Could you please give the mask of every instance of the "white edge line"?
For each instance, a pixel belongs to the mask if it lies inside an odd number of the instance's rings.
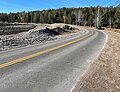
[[[105,47],[106,44],[108,40],[108,36],[103,30],[102,32],[106,35],[106,39],[104,44],[102,48],[96,56],[97,57],[98,57]],[[76,88],[75,87],[80,80],[77,80],[77,81],[73,86],[69,92],[74,92],[72,91]],[[85,75],[84,74],[89,70],[89,66],[86,71],[81,75],[81,77]],[[94,59],[93,58],[93,60],[94,60]]]
[[[103,47],[100,52],[103,50],[108,40],[108,35],[103,31],[102,31],[106,36],[106,40],[103,46]],[[100,54],[99,52],[98,56]]]

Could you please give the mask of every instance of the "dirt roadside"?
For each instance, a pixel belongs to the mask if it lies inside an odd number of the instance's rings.
[[[76,84],[75,88],[71,91],[74,92],[120,92],[120,33],[105,31],[108,35],[108,39],[107,43],[105,47],[98,57],[91,63],[89,69],[80,79]]]

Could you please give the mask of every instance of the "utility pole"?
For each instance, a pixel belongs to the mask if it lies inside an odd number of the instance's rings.
[[[98,7],[97,18],[97,29],[99,26],[99,16],[100,18],[99,6]]]
[[[76,17],[76,26],[78,23],[78,11],[77,10],[75,15]]]
[[[112,23],[111,24],[112,20],[110,14],[111,10],[110,12],[111,9],[109,7],[109,27],[111,30],[111,25]]]
[[[81,11],[79,9],[78,14],[78,19],[79,25],[80,27],[81,17]]]
[[[112,25],[111,20],[111,16],[109,19],[109,26],[111,30],[111,23]]]

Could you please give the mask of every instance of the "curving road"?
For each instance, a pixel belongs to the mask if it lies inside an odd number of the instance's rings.
[[[35,45],[25,47],[12,50],[4,51],[0,52],[0,92],[68,92],[72,87],[79,77],[84,73],[88,66],[91,60],[95,58],[95,56],[99,53],[102,48],[104,44],[106,39],[106,35],[102,32],[91,29],[87,29],[75,35],[64,38],[57,39],[55,40],[37,44]]]

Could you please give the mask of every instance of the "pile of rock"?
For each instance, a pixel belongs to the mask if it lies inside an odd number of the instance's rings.
[[[29,45],[40,42],[45,41],[51,40],[55,39],[54,36],[63,34],[73,32],[73,30],[77,29],[74,27],[69,26],[64,24],[63,25],[61,24],[37,24],[39,25],[34,25],[36,26],[35,28],[30,30],[26,32],[23,32],[14,34],[4,35],[0,35],[0,50],[3,50],[12,48],[16,47],[20,47],[24,46]],[[15,29],[16,32],[16,30],[15,28],[19,28],[17,30],[20,30],[23,29],[19,27],[21,27],[21,25],[12,25],[12,28],[10,24],[10,26],[4,26],[4,30],[5,29],[8,31],[6,32],[10,32],[7,30]],[[25,26],[24,24],[24,28],[28,28],[28,25]],[[8,25],[7,23],[6,25]]]
[[[16,47],[20,47],[29,45],[40,42],[48,40],[53,40],[54,38],[53,37],[48,35],[49,34],[44,34],[34,31],[35,32],[30,33],[32,32],[28,33],[24,32],[25,33],[21,33],[9,35],[1,35],[0,38],[0,50],[10,49],[11,48]]]

